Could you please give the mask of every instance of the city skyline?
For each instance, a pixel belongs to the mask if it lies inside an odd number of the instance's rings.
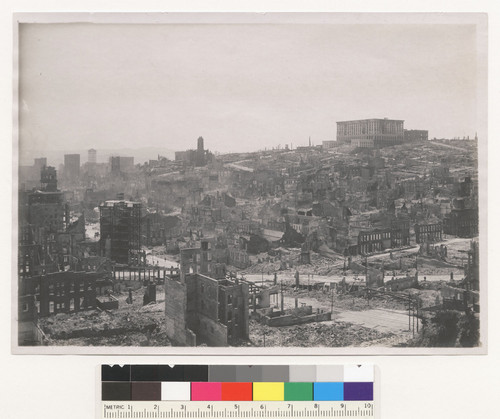
[[[219,25],[95,25],[83,24],[35,25],[23,24],[20,31],[20,161],[28,150],[46,149],[49,142],[51,150],[104,149],[131,147],[138,144],[180,151],[201,134],[213,152],[252,151],[281,144],[306,145],[310,135],[315,144],[335,139],[336,121],[386,117],[405,120],[405,129],[429,129],[429,138],[486,136],[476,115],[479,66],[475,27],[471,25]]]

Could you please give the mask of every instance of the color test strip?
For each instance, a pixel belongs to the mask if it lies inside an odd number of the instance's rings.
[[[313,401],[313,383],[299,382],[285,382],[284,385],[284,401]]]
[[[250,382],[243,383],[229,382],[221,382],[222,394],[222,401],[253,401],[253,384]]]
[[[164,365],[133,365],[113,366],[103,365],[101,369],[102,391],[102,401],[253,401],[365,401],[373,400],[374,368],[370,365],[275,366],[187,365],[172,366]]]
[[[322,365],[320,366],[316,366],[316,377],[315,382],[344,382],[344,366],[338,365]]]
[[[115,382],[120,381],[131,381],[131,365],[101,365],[101,381],[111,381]]]
[[[167,382],[161,382],[161,400],[168,401],[191,401],[191,382],[183,382],[169,381]]]
[[[344,385],[344,401],[369,400],[373,400],[373,383],[371,382],[350,383],[346,382]]]
[[[103,382],[101,389],[101,399],[104,401],[131,401],[131,382]]]
[[[316,366],[293,365],[289,367],[289,382],[308,382],[312,383],[316,381]]]
[[[345,365],[344,368],[344,373],[343,382],[374,382],[374,370],[373,366],[369,365]]]
[[[191,401],[222,401],[222,388],[220,382],[191,382]]]
[[[131,382],[131,400],[136,401],[157,401],[161,400],[161,382]]]
[[[344,383],[340,382],[319,382],[314,384],[314,401],[344,401]]]
[[[253,382],[253,401],[284,401],[284,382]]]

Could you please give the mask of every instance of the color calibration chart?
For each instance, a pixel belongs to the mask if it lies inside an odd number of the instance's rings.
[[[98,417],[105,419],[122,418],[191,418],[196,419],[229,418],[324,418],[329,417],[378,418],[374,395],[375,371],[374,365],[255,365],[251,366],[241,365],[101,365],[101,397]]]

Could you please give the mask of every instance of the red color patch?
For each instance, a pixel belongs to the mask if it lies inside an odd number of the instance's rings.
[[[252,383],[248,382],[222,382],[222,401],[253,401],[253,396]]]

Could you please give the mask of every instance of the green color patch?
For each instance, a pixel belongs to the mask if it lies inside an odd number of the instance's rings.
[[[284,384],[284,401],[313,401],[313,383],[303,382],[288,382]]]

